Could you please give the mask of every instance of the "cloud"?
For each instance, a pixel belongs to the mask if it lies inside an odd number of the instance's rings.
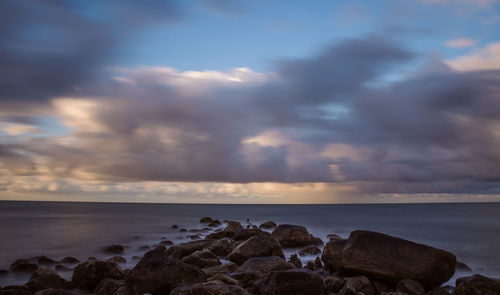
[[[337,41],[307,58],[284,59],[276,61],[270,73],[258,73],[246,68],[238,68],[226,71],[180,71],[166,67],[117,68],[108,75],[115,78],[85,85],[75,93],[52,98],[49,105],[35,112],[58,117],[60,122],[73,130],[67,134],[37,138],[20,137],[14,142],[0,144],[0,170],[20,183],[27,178],[48,177],[41,190],[63,191],[66,182],[78,182],[79,189],[89,182],[96,190],[102,182],[110,189],[135,183],[145,193],[146,183],[165,184],[206,183],[204,194],[212,183],[225,183],[216,195],[258,196],[277,194],[281,188],[288,193],[296,186],[319,189],[332,193],[337,192],[348,198],[378,194],[396,195],[407,194],[499,194],[500,137],[499,70],[458,72],[442,64],[434,71],[424,71],[389,82],[384,77],[400,73],[399,69],[412,62],[415,55],[399,44],[379,36]],[[243,185],[259,187],[258,192],[241,191]],[[20,185],[10,185],[9,192],[20,190]],[[318,193],[317,200],[327,201],[329,197]],[[305,189],[296,189],[303,195]]]
[[[476,46],[476,41],[468,38],[458,38],[456,39],[452,39],[445,42],[443,43],[447,46],[453,48],[457,48],[472,47]]]
[[[10,135],[35,134],[43,132],[38,127],[29,125],[19,124],[6,124],[5,126],[0,128],[0,130]]]
[[[450,67],[459,71],[468,71],[491,70],[500,70],[500,42],[496,43],[492,43],[483,48],[466,55],[464,55],[446,62]]]

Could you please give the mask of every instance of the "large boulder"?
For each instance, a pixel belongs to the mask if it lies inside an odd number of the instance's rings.
[[[407,278],[417,281],[427,289],[440,285],[450,279],[454,273],[456,262],[456,257],[449,252],[380,233],[360,230],[351,233],[350,237],[344,247],[342,255],[342,266],[345,271],[359,274],[363,274],[371,278],[384,280],[396,283],[401,280]]]
[[[232,272],[234,272],[238,267],[235,263],[229,262],[229,263],[221,265],[204,268],[201,270],[209,277],[211,277],[217,274],[226,274]]]
[[[243,225],[242,227],[241,223],[234,221],[229,221],[228,220],[227,225],[224,230],[224,231],[228,232],[232,232],[235,233],[240,230],[243,229]]]
[[[352,277],[347,279],[344,284],[340,292],[341,295],[354,295],[362,293],[362,294],[369,295],[375,295],[376,293],[374,286],[372,284],[368,278],[364,276],[355,276],[357,277]]]
[[[205,239],[210,240],[216,240],[224,238],[230,238],[234,236],[236,232],[232,231],[228,231],[222,230],[220,231],[216,231],[207,235],[205,238]]]
[[[142,259],[137,264],[127,275],[126,280],[126,285],[130,295],[141,295],[145,293],[150,293],[154,295],[170,294],[173,289],[177,287],[200,282],[206,279],[205,274],[197,267],[187,264],[176,259],[169,258],[164,247],[160,246],[146,253]]]
[[[258,271],[264,274],[268,273],[272,271],[285,270],[293,269],[295,266],[280,257],[274,256],[268,256],[266,257],[255,257],[249,259],[236,269],[236,272],[247,272]]]
[[[314,244],[314,238],[307,230],[304,226],[285,224],[281,224],[273,230],[272,235],[274,237],[277,239],[281,246],[286,247],[299,247]]]
[[[187,256],[182,258],[181,261],[198,267],[200,268],[204,268],[221,265],[221,263],[217,256],[208,250],[204,249],[206,250],[199,250]]]
[[[34,293],[40,290],[52,288],[57,289],[63,289],[68,287],[69,282],[64,279],[55,271],[47,267],[43,266],[37,269],[31,276],[29,280],[26,284],[33,293]]]
[[[266,221],[268,222],[265,222],[259,225],[259,228],[270,229],[275,228],[277,226],[275,222],[271,221]]]
[[[167,256],[171,258],[180,259],[191,254],[196,251],[208,248],[216,241],[212,240],[209,240],[205,239],[207,240],[200,240],[182,243],[175,246],[170,247],[166,252]]]
[[[301,256],[312,255],[316,255],[321,253],[321,250],[316,246],[311,245],[299,250],[298,253]]]
[[[343,261],[343,253],[344,247],[347,242],[347,239],[335,239],[327,242],[323,250],[321,259],[324,264],[326,269],[332,272],[338,271],[342,269]]]
[[[232,252],[235,246],[235,242],[231,239],[227,238],[222,238],[222,239],[215,241],[209,248],[210,251],[215,254],[222,257],[227,255]]]
[[[104,253],[111,254],[123,254],[124,252],[124,247],[121,245],[108,245],[110,246],[106,246],[103,250]]]
[[[227,285],[218,280],[214,281],[205,282],[177,288],[173,290],[170,294],[173,295],[234,295],[248,295],[249,293],[244,289],[238,286],[232,285]]]
[[[28,287],[26,286],[6,286],[0,290],[0,295],[32,295],[32,293]]]
[[[46,289],[38,291],[33,295],[74,295],[74,293],[69,290],[65,289],[60,289],[48,288],[50,289]]]
[[[209,223],[213,221],[214,220],[210,217],[204,217],[200,219],[200,223]]]
[[[113,294],[119,289],[124,286],[125,286],[125,284],[124,280],[109,279],[108,278],[101,280],[101,281],[97,286],[94,292],[95,294],[96,295],[108,295]]]
[[[255,283],[261,295],[316,295],[320,295],[324,294],[323,279],[317,274],[311,271],[304,269],[291,269],[293,270],[271,272]]]
[[[452,295],[496,295],[500,294],[500,279],[494,279],[490,278],[480,275],[475,275],[467,277],[463,277],[456,280],[456,287],[452,293]]]
[[[404,279],[400,281],[399,281],[397,285],[396,286],[396,291],[408,294],[409,295],[423,295],[425,294],[425,290],[423,286],[419,283],[413,280],[409,279]]]
[[[246,229],[242,229],[236,232],[236,234],[231,238],[235,241],[242,241],[246,240],[251,237],[258,234],[264,234],[264,232],[262,230],[254,228],[250,228]],[[268,233],[266,232],[266,234],[270,234]]]
[[[107,278],[118,279],[122,279],[124,275],[123,272],[119,266],[113,262],[96,260],[91,260],[80,264],[75,267],[72,278],[72,283],[73,287],[74,287],[86,290],[93,291],[102,279]]]
[[[250,238],[235,248],[228,256],[230,260],[239,265],[243,264],[247,260],[254,257],[275,256],[279,257],[284,258],[283,252],[277,240],[271,236],[265,235],[257,235]]]
[[[38,265],[37,264],[32,262],[25,259],[18,259],[10,265],[9,270],[12,272],[18,272],[31,273],[35,271],[38,267]]]

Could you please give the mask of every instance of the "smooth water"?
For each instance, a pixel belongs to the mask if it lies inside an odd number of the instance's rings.
[[[132,267],[144,251],[137,250],[141,245],[153,246],[165,237],[177,243],[187,240],[186,236],[194,233],[184,233],[171,229],[173,223],[188,229],[200,228],[199,219],[204,216],[225,220],[236,220],[246,224],[247,217],[254,224],[270,220],[277,222],[304,225],[310,232],[326,241],[326,234],[334,233],[347,237],[352,230],[363,229],[378,231],[447,250],[457,255],[458,259],[471,267],[474,272],[500,278],[500,203],[411,204],[315,205],[210,205],[188,204],[139,204],[105,203],[23,202],[0,201],[0,269],[6,269],[16,259],[44,255],[57,260],[70,255],[84,261],[90,256],[106,258],[102,251],[103,246],[113,244],[126,245],[125,257],[128,261],[124,268]],[[9,275],[0,279],[0,285],[25,282],[26,277]],[[62,274],[69,278],[72,273]]]

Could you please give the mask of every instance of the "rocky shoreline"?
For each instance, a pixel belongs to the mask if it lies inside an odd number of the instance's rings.
[[[0,295],[65,295],[69,294],[132,295],[150,294],[155,295],[208,295],[217,294],[292,295],[296,294],[313,295],[337,294],[342,295],[446,295],[487,295],[500,294],[500,280],[478,275],[474,275],[457,279],[455,288],[442,285],[454,275],[456,268],[464,264],[457,263],[456,256],[449,252],[380,233],[360,230],[353,231],[347,239],[331,233],[326,242],[310,234],[304,226],[266,222],[258,226],[232,221],[221,222],[204,216],[200,221],[204,228],[187,230],[172,224],[172,229],[186,234],[191,241],[177,244],[165,239],[152,247],[144,246],[142,250],[148,250],[132,269],[122,269],[121,265],[127,260],[121,256],[127,249],[121,245],[111,245],[103,248],[103,252],[114,256],[103,261],[93,257],[82,263],[74,257],[66,257],[58,261],[42,256],[29,259],[19,259],[10,265],[9,270],[0,270],[0,276],[19,273],[29,274],[29,279],[24,285],[0,287]],[[72,271],[71,280],[64,279],[59,273]],[[292,248],[295,253],[286,258],[283,252]],[[307,261],[303,257],[317,256],[315,260]]]

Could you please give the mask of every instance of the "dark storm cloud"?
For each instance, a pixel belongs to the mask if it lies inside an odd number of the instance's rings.
[[[95,79],[102,64],[110,55],[122,39],[143,25],[156,21],[167,21],[179,18],[180,9],[171,1],[48,1],[28,1],[6,0],[0,2],[0,102],[10,102],[3,107],[15,108],[15,103],[26,101],[33,102],[42,102],[54,96],[61,95],[84,85]]]
[[[15,146],[16,154],[43,158],[49,172],[60,177],[93,178],[115,181],[141,181],[296,182],[333,182],[350,184],[363,193],[498,193],[500,158],[500,71],[456,72],[441,64],[431,67],[440,71],[422,71],[389,83],[385,78],[414,57],[401,46],[379,36],[338,42],[309,58],[283,60],[276,63],[275,74],[261,79],[256,73],[240,83],[220,78],[221,73],[199,73],[193,76],[172,70],[145,68],[118,73],[122,82],[100,83],[86,86],[79,91],[83,99],[56,102],[55,107],[64,122],[74,129],[63,144],[53,138],[28,138]],[[5,159],[14,148],[5,146],[3,154]],[[239,70],[232,79],[249,73]],[[26,166],[23,172],[41,173]],[[75,116],[65,108],[85,113]]]

